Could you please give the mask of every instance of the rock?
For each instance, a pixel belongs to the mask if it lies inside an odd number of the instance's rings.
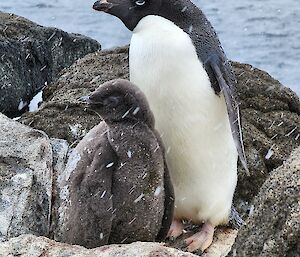
[[[252,199],[258,192],[261,186],[271,171],[282,164],[296,147],[300,146],[300,104],[298,96],[291,90],[281,85],[280,83],[265,72],[257,69],[245,64],[234,63],[234,68],[238,82],[238,91],[241,104],[241,110],[243,131],[245,148],[251,174],[250,178],[246,176],[245,172],[239,172],[238,184],[236,191],[236,205],[245,204],[244,200],[250,203]]]
[[[241,108],[244,138],[247,158],[251,174],[248,178],[239,166],[239,179],[235,199],[235,204],[238,210],[245,212],[249,210],[253,198],[258,192],[260,187],[268,176],[269,172],[280,165],[287,158],[294,148],[300,145],[300,106],[299,99],[295,93],[282,85],[265,72],[254,68],[250,65],[233,62],[233,66],[238,82],[238,91],[241,103]],[[58,80],[45,89],[46,101],[38,112],[24,114],[21,121],[44,131],[53,137],[66,139],[70,143],[76,143],[84,136],[86,132],[98,123],[97,114],[83,108],[78,99],[82,96],[88,94],[104,82],[116,78],[128,78],[128,46],[112,50],[93,53],[79,60],[69,68],[65,72]]]
[[[51,143],[53,154],[53,167],[52,190],[52,202],[51,215],[50,224],[51,222],[49,237],[56,240],[58,239],[57,235],[61,236],[60,235],[60,228],[64,225],[59,222],[59,210],[63,205],[63,200],[60,194],[63,187],[64,181],[63,182],[65,168],[69,151],[69,145],[66,140],[52,138]]]
[[[223,257],[227,255],[229,253],[234,242],[238,232],[237,230],[227,229],[218,229],[214,235],[214,239],[212,245],[206,250],[207,251],[200,256],[202,257]]]
[[[52,84],[44,90],[46,101],[38,112],[32,113],[27,113],[22,117],[22,122],[36,128],[40,128],[52,137],[65,139],[71,144],[76,143],[93,127],[99,123],[99,117],[93,111],[84,109],[79,100],[80,97],[88,94],[96,89],[102,83],[112,79],[121,78],[128,79],[128,48],[119,48],[113,51],[103,51],[90,54],[74,63],[70,68],[66,69],[65,73],[59,78],[57,82]]]
[[[49,232],[49,220],[51,204],[52,190],[52,150],[48,136],[44,132],[33,129],[11,120],[2,114],[0,114],[0,239],[3,240],[23,234],[30,233],[37,235],[47,235]]]
[[[94,40],[87,37],[76,34],[70,34],[55,28],[45,28],[22,17],[10,14],[0,12],[0,112],[12,117],[19,115],[27,105],[35,94],[47,84],[57,79],[59,73],[62,69],[70,66],[73,62],[89,53],[94,52],[100,49],[100,44]]]
[[[241,257],[248,256],[258,256],[265,257],[269,256],[276,257],[291,257],[300,256],[300,148],[297,148],[292,154],[290,158],[280,167],[273,171],[270,176],[265,182],[261,188],[259,193],[254,200],[254,209],[253,213],[249,218],[244,226],[240,230],[232,251],[230,256],[237,256]]]
[[[192,254],[183,252],[175,249],[166,247],[158,243],[154,243],[136,242],[131,244],[117,245],[110,245],[99,247],[100,248],[89,249],[79,246],[74,246],[56,242],[44,237],[38,237],[31,235],[23,235],[16,238],[13,238],[6,242],[0,244],[0,257],[17,256],[24,257],[29,256],[36,257],[40,256],[57,257],[57,256],[64,257],[87,257],[91,256],[100,257],[137,257],[135,256],[144,257],[190,257],[197,256]]]

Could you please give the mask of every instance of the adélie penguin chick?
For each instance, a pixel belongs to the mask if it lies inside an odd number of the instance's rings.
[[[90,108],[98,113],[105,120],[89,131],[72,152],[66,167],[67,178],[65,190],[69,195],[69,203],[66,207],[64,220],[66,224],[63,230],[62,241],[73,244],[78,244],[90,248],[112,243],[128,243],[139,240],[144,241],[164,240],[172,222],[174,199],[173,189],[164,157],[164,150],[157,133],[154,129],[154,118],[144,95],[138,88],[128,81],[124,80],[114,80],[103,84],[89,96],[85,98]]]
[[[218,38],[210,23],[200,9],[188,0],[103,0],[95,2],[93,8],[113,15],[121,19],[127,28],[133,32],[129,54],[130,80],[138,86],[145,93],[156,120],[156,127],[160,134],[168,153],[166,157],[175,193],[175,204],[174,219],[168,236],[177,237],[183,232],[182,220],[186,219],[203,225],[199,232],[188,238],[185,242],[188,246],[188,250],[192,252],[198,249],[204,250],[211,244],[215,226],[227,223],[237,180],[237,161],[238,155],[247,172],[247,168],[242,139],[238,104],[235,91],[236,80],[230,64],[225,55]]]

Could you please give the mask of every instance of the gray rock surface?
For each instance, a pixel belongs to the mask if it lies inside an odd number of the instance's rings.
[[[292,91],[284,86],[278,81],[274,79],[268,74],[249,65],[244,64],[234,63],[234,67],[238,82],[238,91],[241,104],[242,123],[244,136],[244,143],[251,175],[250,178],[246,176],[245,172],[240,172],[236,193],[236,202],[237,206],[243,204],[243,200],[249,203],[258,192],[261,186],[271,171],[281,165],[290,155],[293,150],[300,145],[300,104],[298,96]]]
[[[31,235],[23,235],[17,238],[13,238],[6,242],[0,244],[0,257],[18,256],[21,257],[38,257],[42,256],[53,257],[88,257],[92,256],[99,257],[190,257],[197,256],[192,254],[183,252],[172,248],[168,248],[158,243],[152,243],[136,242],[131,244],[117,245],[110,245],[99,247],[100,248],[89,249],[79,246],[73,246],[56,242],[44,237],[38,237]]]
[[[258,193],[259,189],[267,177],[270,171],[279,166],[300,143],[300,104],[299,99],[295,93],[282,85],[265,72],[248,65],[233,62],[233,66],[238,82],[238,91],[240,98],[244,138],[249,168],[251,174],[248,178],[240,166],[239,178],[235,202],[237,209],[243,212],[249,210],[252,198]],[[96,114],[90,110],[83,108],[78,99],[82,96],[88,94],[102,83],[111,79],[120,78],[128,78],[128,48],[124,47],[90,54],[74,63],[57,81],[45,89],[46,100],[38,112],[25,114],[21,119],[24,123],[45,131],[51,136],[65,139],[70,143],[77,143],[80,138],[99,121]]]
[[[290,158],[280,167],[273,171],[270,176],[265,182],[261,188],[259,193],[254,200],[254,209],[253,213],[248,219],[246,223],[240,230],[230,256],[235,256],[244,257],[248,256],[273,257],[293,257],[300,256],[300,148],[297,148],[292,154]]]
[[[100,49],[100,44],[94,40],[84,36],[76,34],[70,34],[55,28],[48,28],[40,26],[22,17],[10,14],[0,12],[0,111],[10,117],[16,116],[20,114],[20,110],[28,104],[32,98],[41,88],[58,78],[58,74],[62,69],[70,66],[73,62],[89,53],[94,52]]]
[[[68,142],[64,140],[52,138],[51,143],[53,154],[53,167],[52,190],[52,200],[51,217],[50,221],[51,225],[50,230],[49,237],[56,240],[60,238],[61,229],[64,225],[59,221],[63,221],[59,217],[59,209],[63,207],[63,200],[61,196],[62,189],[64,185],[64,180],[65,178],[64,173],[68,155],[70,150]]]
[[[45,235],[49,233],[49,220],[51,204],[52,190],[52,150],[48,136],[43,132],[28,127],[9,119],[0,113],[0,239],[3,240],[26,233],[30,233],[38,235]]]

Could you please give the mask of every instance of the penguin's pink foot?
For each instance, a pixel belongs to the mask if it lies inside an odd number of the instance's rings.
[[[167,238],[174,239],[175,239],[180,236],[183,232],[184,227],[183,226],[182,222],[180,220],[174,219],[173,220],[171,226],[168,233]]]
[[[211,244],[213,240],[214,230],[214,226],[208,223],[204,223],[202,227],[199,232],[198,232],[185,240],[185,243],[187,247],[187,251],[191,252],[195,252],[197,250],[201,250],[202,252],[208,248]]]

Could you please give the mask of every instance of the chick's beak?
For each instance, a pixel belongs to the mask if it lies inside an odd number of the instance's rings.
[[[108,10],[114,6],[113,3],[111,3],[106,0],[98,0],[100,1],[96,1],[93,6],[93,9],[99,11],[107,12]]]
[[[90,103],[90,97],[88,96],[83,96],[79,98],[80,102],[88,104]]]

